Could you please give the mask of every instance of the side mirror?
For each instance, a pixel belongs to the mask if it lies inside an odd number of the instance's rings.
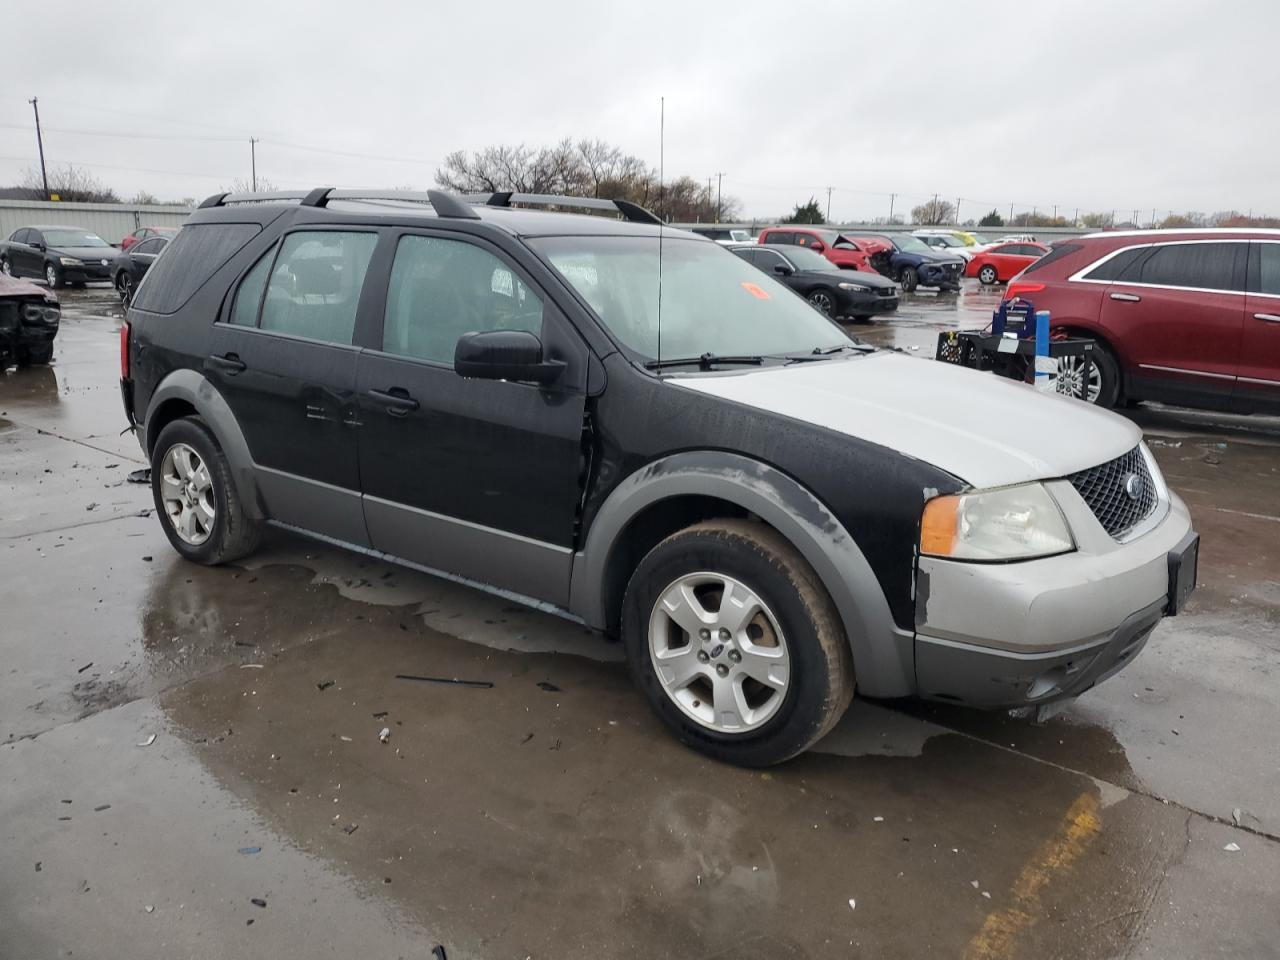
[[[41,241],[35,241],[31,243],[32,248],[38,251],[42,252],[46,252],[47,249],[45,243]]]
[[[786,264],[775,264],[773,269],[776,274],[783,276],[791,276],[794,272],[793,268]]]
[[[454,368],[456,373],[465,378],[530,382],[545,384],[552,383],[562,375],[565,365],[563,361],[544,361],[541,340],[531,332],[515,330],[496,330],[492,331],[467,333],[460,337],[455,346]]]

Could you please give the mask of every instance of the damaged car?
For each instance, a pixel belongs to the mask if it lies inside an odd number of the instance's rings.
[[[629,202],[513,194],[382,193],[319,188],[303,194],[215,195],[201,205],[140,283],[120,338],[124,413],[148,460],[157,519],[176,553],[196,564],[230,563],[253,552],[268,525],[502,595],[620,639],[635,685],[676,738],[714,758],[755,768],[781,762],[807,749],[834,727],[854,697],[927,697],[952,704],[1040,711],[1080,694],[1132,662],[1163,618],[1180,612],[1196,582],[1198,543],[1186,505],[1169,490],[1136,425],[1107,411],[1006,380],[862,344],[768,273]],[[1000,435],[974,428],[1000,410]]]
[[[7,275],[0,275],[0,369],[14,363],[20,366],[47,364],[52,358],[55,338],[60,327],[61,309],[57,296],[51,291],[24,280],[19,280]]]
[[[871,257],[871,264],[879,272],[900,284],[905,292],[910,292],[921,286],[950,291],[959,290],[966,263],[965,259],[956,254],[938,252],[919,238],[910,234],[897,233],[869,239],[878,239],[887,243],[890,248]]]

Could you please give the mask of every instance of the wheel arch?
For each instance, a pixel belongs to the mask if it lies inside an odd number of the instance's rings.
[[[851,649],[857,688],[869,696],[904,696],[914,691],[913,635],[896,627],[879,581],[851,535],[821,501],[791,476],[767,464],[736,454],[718,451],[690,451],[659,459],[632,473],[611,492],[596,514],[581,550],[574,557],[569,608],[591,627],[617,633],[624,590],[637,563],[658,541],[690,524],[718,517],[749,517],[777,531],[808,561],[834,602]]]
[[[199,415],[208,426],[227,458],[233,480],[246,513],[253,519],[265,519],[257,486],[253,461],[243,434],[226,400],[204,376],[195,370],[184,369],[171,372],[158,386],[151,397],[143,426],[144,448],[149,458],[162,429],[170,423],[185,416]]]

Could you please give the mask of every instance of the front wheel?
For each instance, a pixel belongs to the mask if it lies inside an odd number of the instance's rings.
[[[116,281],[116,289],[123,305],[127,308],[131,302],[133,290],[133,283],[129,274],[122,270],[118,275]]]
[[[162,430],[152,451],[151,478],[155,506],[171,545],[186,559],[209,566],[229,562],[251,553],[258,544],[260,526],[247,515],[233,482],[230,466],[215,437],[201,418],[192,416],[173,421]]]
[[[915,267],[907,266],[900,271],[899,282],[905,292],[912,292],[919,286],[919,274]]]
[[[47,263],[45,269],[45,277],[47,284],[50,288],[61,288],[64,284],[62,275],[53,263]]]
[[[809,303],[825,315],[829,317],[834,317],[836,311],[835,302],[835,298],[831,291],[823,289],[818,289],[810,293],[807,298]]]
[[[994,266],[988,264],[981,267],[978,273],[978,278],[983,285],[992,285],[998,282],[998,275]]]
[[[0,274],[13,277],[13,272],[12,267],[8,258],[0,257]]]
[[[801,753],[831,729],[851,702],[854,684],[851,652],[833,603],[810,566],[780,534],[758,522],[724,519],[696,524],[663,540],[646,555],[632,576],[624,598],[622,633],[631,675],[656,712],[682,742],[718,760],[751,767],[774,765]]]

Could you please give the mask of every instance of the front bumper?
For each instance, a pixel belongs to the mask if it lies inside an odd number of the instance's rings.
[[[946,289],[959,288],[963,271],[963,264],[940,264],[924,263],[918,269],[919,283],[923,286],[930,286]]]
[[[1050,702],[1081,693],[1131,662],[1165,613],[1170,601],[1170,555],[1183,547],[1192,531],[1189,512],[1173,493],[1156,509],[1166,511],[1159,523],[1135,540],[1120,543],[1110,538],[1069,483],[1060,480],[1046,485],[1063,509],[1077,541],[1077,551],[1053,557],[1006,564],[973,564],[922,556],[917,580],[916,685],[920,696],[983,707],[1011,707]]]
[[[58,266],[64,282],[85,282],[111,280],[112,276],[111,259],[104,262],[94,261],[87,261],[80,265],[72,266]]]
[[[885,314],[896,311],[899,303],[896,291],[883,295],[878,294],[874,291],[865,292],[849,291],[841,291],[842,299],[840,312],[841,316],[861,316]]]

